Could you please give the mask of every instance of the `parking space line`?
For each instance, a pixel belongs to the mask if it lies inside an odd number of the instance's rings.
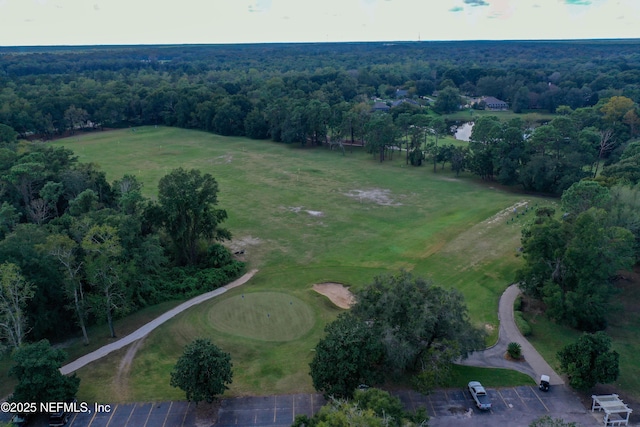
[[[277,397],[278,396],[274,395],[274,414],[273,421],[275,425],[277,413]]]
[[[73,416],[73,417],[69,423],[69,427],[72,427],[74,422],[78,415],[78,413],[74,413]]]
[[[504,398],[498,389],[496,389],[497,394],[498,394],[503,402],[507,408],[512,409],[512,405],[508,404],[504,399]]]
[[[143,427],[146,427],[147,424],[149,419],[154,406],[154,404],[151,404],[150,407],[150,409],[144,424]]]
[[[535,390],[530,386],[529,386],[532,390],[534,394],[536,397],[544,407],[548,413],[549,412],[550,412],[549,408],[546,405],[540,398]]]
[[[90,427],[94,420],[98,412],[96,411],[94,411],[93,415],[87,426],[88,427]]]
[[[182,419],[181,427],[184,427],[184,424],[186,420],[187,415],[189,410],[190,404],[191,403],[189,400],[187,407],[183,416],[183,421]]]
[[[107,420],[106,426],[108,427],[110,423],[113,416],[117,410],[119,406],[117,403],[115,407],[111,412],[111,414],[108,421]]]
[[[295,412],[295,395],[293,395],[292,398],[292,424],[295,420],[296,415]]]
[[[429,403],[433,412],[432,412],[434,417],[436,414],[435,406],[434,406],[433,402],[429,396],[428,395],[427,400]]]
[[[125,426],[127,426],[128,425],[131,418],[131,417],[135,411],[135,409],[138,404],[136,403],[134,403],[134,407],[132,409],[126,422],[125,421]]]
[[[519,394],[516,387],[513,387],[513,389],[515,393],[521,401],[525,408],[529,408],[529,407]]]
[[[171,406],[172,408],[173,401],[171,401],[167,413],[163,422],[162,427],[165,427],[166,423],[166,422],[171,411]]]

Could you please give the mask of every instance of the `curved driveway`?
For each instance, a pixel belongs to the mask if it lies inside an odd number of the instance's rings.
[[[157,318],[141,327],[132,333],[110,344],[104,346],[93,352],[87,354],[60,368],[61,374],[69,374],[92,362],[101,358],[132,343],[145,336],[158,327],[178,314],[193,306],[201,303],[224,293],[228,290],[246,283],[259,270],[253,269],[238,279],[213,291],[200,295],[189,300],[166,312]]]
[[[506,289],[500,298],[498,315],[500,323],[498,343],[482,351],[475,352],[466,359],[457,363],[471,366],[504,368],[516,370],[531,376],[537,384],[542,374],[549,375],[551,385],[560,385],[565,383],[562,379],[550,366],[520,332],[515,323],[513,306],[516,298],[521,292],[516,283]],[[517,362],[506,360],[504,356],[510,342],[516,342],[521,345],[524,361]]]

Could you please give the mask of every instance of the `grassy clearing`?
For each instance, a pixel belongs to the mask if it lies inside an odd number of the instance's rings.
[[[230,395],[286,393],[312,390],[307,366],[325,325],[340,311],[310,289],[314,283],[336,281],[357,289],[377,274],[405,269],[430,277],[443,287],[455,287],[465,295],[473,322],[491,332],[490,341],[497,339],[497,302],[503,290],[510,284],[521,261],[516,257],[521,225],[527,217],[510,220],[513,205],[538,201],[477,183],[469,178],[456,178],[447,170],[434,174],[430,167],[405,167],[403,155],[380,164],[370,155],[357,150],[344,156],[321,148],[304,148],[178,129],[145,127],[134,132],[123,130],[90,134],[55,142],[74,150],[82,162],[98,161],[110,181],[132,172],[145,183],[144,192],[154,198],[159,177],[177,167],[198,168],[215,176],[220,185],[219,204],[229,212],[226,226],[235,234],[231,245],[245,249],[250,268],[260,268],[259,273],[246,285],[186,312],[149,336],[135,358],[130,379],[130,400],[149,400],[175,397],[175,391],[168,387],[168,373],[186,344],[198,336],[206,336],[232,355],[236,372]],[[273,292],[297,298],[313,309],[314,325],[298,338],[288,341],[268,342],[211,327],[211,311],[218,302],[249,292]],[[80,377],[109,384],[114,374],[89,365],[80,372]],[[118,400],[108,386],[102,388],[102,400]]]

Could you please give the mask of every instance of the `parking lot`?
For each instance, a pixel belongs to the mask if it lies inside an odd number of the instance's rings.
[[[213,414],[208,414],[185,401],[154,403],[116,404],[107,412],[78,413],[71,416],[68,426],[73,427],[180,427],[213,426],[219,427],[244,426],[282,427],[290,426],[297,414],[313,415],[326,401],[319,394],[297,394],[271,396],[222,399],[215,421]],[[468,391],[463,389],[436,390],[430,396],[411,391],[400,391],[394,392],[401,400],[407,410],[413,411],[424,407],[431,418],[428,425],[436,427],[461,426],[467,425],[477,427],[501,425],[518,426],[527,426],[535,419],[545,415],[576,422],[583,426],[601,425],[569,389],[563,386],[554,387],[547,393],[540,392],[536,387],[523,386],[510,388],[486,389],[492,401],[492,410],[482,412],[476,408]],[[39,419],[33,426],[47,426],[46,419]],[[9,419],[4,413],[0,421]]]
[[[462,426],[486,427],[498,425],[505,425],[516,427],[526,427],[534,420],[545,415],[575,422],[582,426],[595,426],[600,424],[588,409],[584,407],[576,395],[565,386],[554,387],[548,392],[540,392],[537,387],[522,386],[513,388],[486,389],[491,399],[492,407],[490,411],[482,411],[476,408],[469,392],[465,389],[437,390],[426,396],[413,391],[403,391],[395,393],[402,401],[406,409],[413,410],[424,407],[431,418],[428,425],[435,427]]]

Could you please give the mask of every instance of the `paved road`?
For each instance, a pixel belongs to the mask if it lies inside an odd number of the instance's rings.
[[[258,270],[253,269],[238,279],[228,284],[213,291],[195,297],[166,312],[157,318],[130,334],[110,344],[104,346],[95,351],[83,356],[76,360],[68,364],[61,367],[60,371],[64,374],[69,374],[92,362],[101,358],[112,352],[120,349],[144,337],[158,327],[178,314],[193,306],[201,303],[224,293],[230,289],[242,285],[252,278]]]
[[[538,383],[541,374],[549,375],[551,385],[561,385],[565,382],[550,366],[520,332],[515,323],[513,306],[516,298],[521,292],[516,283],[506,289],[500,299],[498,316],[500,321],[499,336],[498,342],[493,346],[483,351],[475,352],[468,358],[459,362],[464,365],[486,367],[508,368],[522,372],[532,377]],[[504,356],[510,342],[520,343],[525,361],[517,362],[506,360]]]

